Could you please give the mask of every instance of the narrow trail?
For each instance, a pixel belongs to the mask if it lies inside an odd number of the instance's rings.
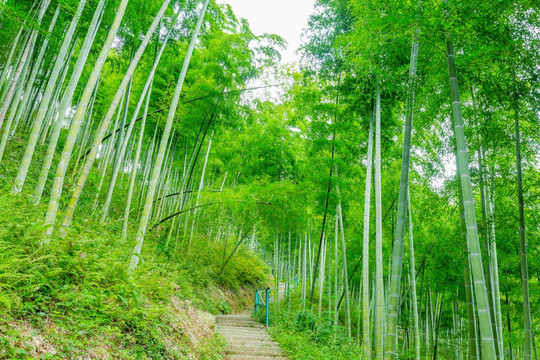
[[[287,356],[284,356],[279,344],[273,340],[270,334],[268,334],[264,326],[251,319],[251,311],[245,311],[241,313],[233,315],[221,315],[216,317],[216,331],[225,338],[227,342],[225,360],[286,360]]]

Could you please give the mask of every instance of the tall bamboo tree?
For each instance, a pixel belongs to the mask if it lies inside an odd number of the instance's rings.
[[[451,35],[447,33],[445,37],[449,72],[449,77],[454,125],[454,130],[457,146],[457,153],[459,160],[458,164],[463,195],[463,200],[471,260],[472,269],[480,329],[482,340],[482,349],[483,355],[489,359],[495,359],[496,357],[494,337],[492,331],[488,300],[484,274],[482,258],[477,229],[473,194],[468,161],[463,119],[461,112],[461,106],[455,61],[455,57]]]
[[[95,37],[101,21],[105,0],[100,0],[98,3],[80,51],[68,84],[64,93],[58,112],[58,116],[54,123],[52,132],[36,186],[34,190],[34,202],[39,203],[41,198],[53,159],[61,129],[68,111],[68,107],[70,106],[78,83]]]
[[[0,129],[1,129],[6,115],[9,107],[13,98],[14,93],[15,89],[19,83],[23,69],[27,65],[29,60],[28,58],[31,57],[34,46],[36,41],[38,29],[31,30],[31,32],[26,45],[22,54],[17,68],[12,79],[10,86],[3,101],[2,108],[0,112]],[[37,24],[39,26],[48,7],[50,3],[50,0],[45,0],[42,4],[38,15]]]
[[[514,111],[515,139],[516,156],[517,178],[517,192],[518,200],[519,222],[520,248],[521,276],[521,282],[523,303],[524,325],[524,340],[523,355],[525,360],[532,359],[532,349],[533,339],[531,319],[529,292],[529,282],[527,258],[526,230],[525,223],[524,203],[523,196],[522,162],[521,153],[520,126],[517,96],[515,100]]]
[[[362,315],[363,343],[362,341],[363,355],[364,359],[370,359],[371,357],[370,319],[370,289],[369,285],[370,281],[369,266],[369,257],[370,235],[369,231],[370,219],[371,178],[372,176],[373,154],[373,131],[374,113],[372,107],[370,113],[369,130],[368,145],[365,186],[364,209],[363,234],[362,273]]]
[[[186,54],[181,72],[174,93],[169,112],[152,172],[142,214],[140,219],[139,228],[136,237],[136,244],[131,259],[129,268],[132,270],[136,268],[138,263],[145,235],[152,209],[156,187],[161,173],[161,169],[171,130],[179,99],[192,55],[194,50],[202,23],[208,6],[209,0],[204,0],[188,49]]]
[[[110,106],[94,139],[90,153],[86,158],[86,162],[80,175],[73,192],[61,226],[65,229],[69,227],[80,195],[90,172],[95,159],[98,153],[99,148],[110,124],[112,118],[117,110],[118,105],[125,93],[128,85],[131,81],[134,72],[145,50],[161,20],[171,0],[164,0],[162,5],[149,28],[135,55],[132,60],[128,69],[120,85]],[[115,144],[111,143],[111,152],[114,145]],[[130,104],[126,103],[126,107]],[[120,114],[120,109],[118,111]]]
[[[404,129],[404,134],[399,194],[397,220],[392,260],[392,273],[388,297],[387,330],[385,353],[385,360],[391,360],[397,357],[397,333],[400,290],[402,272],[402,268],[407,212],[407,202],[409,182],[410,157],[411,149],[412,125],[414,106],[414,89],[416,81],[416,74],[418,51],[418,46],[417,33],[412,44],[410,63],[406,118]]]
[[[52,95],[57,86],[57,81],[62,69],[66,55],[69,54],[69,50],[73,37],[76,28],[83,10],[86,4],[86,0],[81,0],[78,8],[71,22],[60,48],[57,59],[48,80],[47,86],[41,98],[41,102],[36,114],[33,125],[22,161],[12,189],[12,193],[19,193],[24,185],[26,178],[43,123],[48,109],[50,105]],[[58,84],[60,87],[62,84]]]
[[[384,324],[385,320],[384,293],[383,260],[382,237],[382,210],[381,199],[382,195],[381,186],[381,92],[380,83],[377,79],[376,88],[375,125],[375,156],[374,160],[375,170],[375,194],[376,216],[376,237],[375,241],[376,253],[375,295],[375,359],[383,359],[384,353]]]
[[[175,22],[173,22],[164,40],[158,53],[139,99],[125,135],[125,141],[122,142],[118,156],[118,160],[115,165],[112,173],[106,200],[103,206],[101,222],[103,223],[107,217],[116,181],[120,168],[123,164],[124,155],[136,121],[145,98],[153,80],[154,76],[156,70],[164,50],[167,44],[174,27]]]
[[[116,11],[116,15],[110,28],[107,37],[90,75],[71,124],[59,162],[55,176],[52,188],[44,224],[48,225],[46,232],[48,235],[52,234],[58,210],[58,203],[61,196],[65,176],[76,140],[78,134],[95,86],[99,78],[101,71],[110,51],[113,42],[117,33],[127,5],[129,0],[121,0],[119,5]]]

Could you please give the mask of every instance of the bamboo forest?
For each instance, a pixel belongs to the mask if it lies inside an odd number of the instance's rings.
[[[129,359],[290,360],[321,359],[539,360],[540,334],[540,2],[533,0],[290,0],[0,0],[0,359]],[[294,45],[280,30],[297,22],[304,24]],[[255,21],[245,15],[248,8],[258,16]],[[308,3],[305,18],[298,10]]]

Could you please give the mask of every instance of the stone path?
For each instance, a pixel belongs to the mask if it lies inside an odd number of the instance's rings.
[[[265,329],[264,325],[260,324],[251,318],[251,312],[247,311],[240,314],[230,315],[221,315],[216,317],[216,331],[227,340],[226,352],[223,360],[286,360],[278,343],[274,341]]]

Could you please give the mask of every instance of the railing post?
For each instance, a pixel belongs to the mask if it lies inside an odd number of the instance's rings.
[[[267,329],[269,325],[269,294],[270,290],[268,287],[266,290],[266,324]]]
[[[257,310],[259,303],[259,293],[257,289],[256,292],[255,301],[254,312],[254,316],[257,316]]]

